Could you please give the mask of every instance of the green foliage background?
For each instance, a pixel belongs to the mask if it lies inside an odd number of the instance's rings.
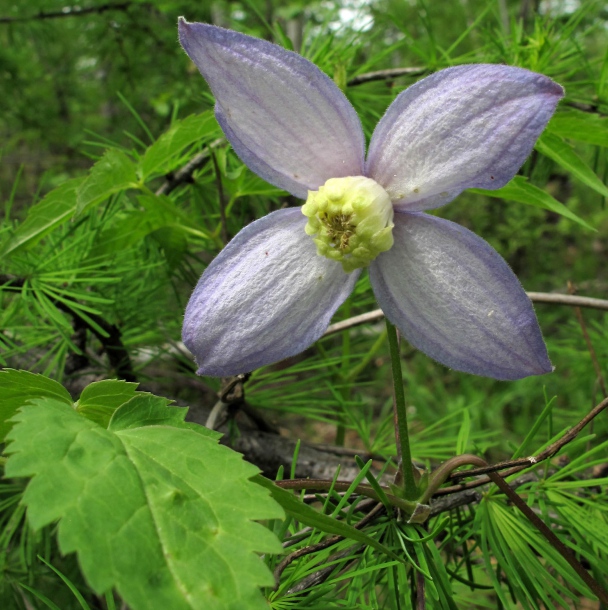
[[[94,381],[118,377],[197,410],[214,406],[220,381],[195,377],[193,363],[179,341],[183,308],[201,272],[232,236],[253,219],[296,201],[251,173],[227,146],[213,116],[211,93],[177,43],[176,17],[217,23],[298,50],[333,78],[359,111],[367,138],[393,98],[412,82],[442,67],[473,62],[506,63],[545,73],[566,87],[566,98],[517,178],[499,192],[468,191],[436,214],[463,224],[488,240],[507,259],[527,290],[566,293],[571,280],[583,295],[605,298],[608,291],[606,186],[608,134],[608,12],[603,1],[501,0],[310,2],[267,0],[180,2],[169,0],[82,3],[71,6],[49,0],[24,3],[0,2],[0,195],[4,210],[0,232],[0,365],[49,376],[0,373],[2,434],[9,433],[7,476],[0,488],[1,607],[80,607],[77,596],[45,562],[55,566],[91,608],[113,608],[112,587],[135,608],[156,608],[145,594],[137,597],[135,568],[118,569],[109,558],[114,576],[103,581],[83,557],[95,552],[90,533],[63,534],[71,503],[85,502],[87,496],[73,490],[61,511],[49,506],[74,464],[50,457],[66,429],[94,431],[120,452],[120,431],[111,421],[134,397],[134,388],[97,398]],[[426,576],[428,608],[561,608],[594,596],[532,526],[493,488],[477,505],[438,515],[424,528],[379,518],[360,535],[348,528],[363,516],[352,497],[323,496],[325,520],[278,496],[288,519],[250,479],[256,472],[228,450],[167,413],[153,420],[142,404],[132,426],[145,435],[163,434],[168,447],[182,447],[181,434],[230,463],[235,485],[225,496],[259,498],[241,515],[235,529],[257,528],[240,566],[244,597],[227,595],[216,608],[264,606],[258,585],[274,608],[415,608],[417,572]],[[536,453],[602,399],[602,385],[573,309],[540,303],[536,309],[557,373],[507,384],[456,373],[403,345],[404,375],[415,459],[433,466],[454,455],[471,451],[494,461]],[[301,357],[254,372],[246,385],[247,403],[280,422],[292,437],[343,444],[390,461],[395,456],[388,349],[382,326],[368,325],[322,339]],[[605,415],[549,464],[539,464],[518,492],[565,539],[600,583],[608,581],[608,518],[605,499],[608,428]],[[321,541],[327,532],[345,536],[335,545],[292,562],[274,591],[271,577],[249,551],[281,553],[268,531],[249,521],[260,518],[292,550]],[[602,376],[607,374],[608,342],[605,312],[584,310],[584,319]],[[365,274],[335,320],[376,308]],[[326,580],[297,593],[292,587],[329,563],[335,568]],[[373,71],[406,67],[410,75],[356,82]],[[91,527],[99,540],[112,538],[102,510]],[[196,589],[191,607],[210,607],[208,596]],[[207,503],[210,486],[199,482],[196,502]],[[165,399],[151,397],[155,410],[172,410]],[[128,500],[126,491],[107,492],[119,505]],[[191,549],[188,578],[201,569]],[[201,509],[193,508],[185,523],[193,528]],[[281,556],[266,555],[264,562],[274,570]],[[193,162],[197,168],[180,182],[181,171]],[[236,563],[232,551],[224,551],[227,564]],[[299,523],[315,526],[304,537]]]

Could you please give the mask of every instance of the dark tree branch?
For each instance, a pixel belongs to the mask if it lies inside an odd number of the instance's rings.
[[[608,397],[608,393],[601,366],[587,329],[585,321],[580,307],[574,307],[574,311],[590,355],[594,369],[596,374],[596,378],[601,387],[602,391],[604,397]],[[568,290],[571,295],[575,294],[576,290],[573,284],[569,280],[568,285]]]
[[[109,11],[117,10],[122,11],[126,10],[132,5],[137,4],[130,1],[116,3],[111,3],[90,7],[83,8],[78,6],[66,6],[60,11],[41,11],[33,15],[16,17],[0,17],[0,23],[12,23],[70,17],[94,14],[100,14]],[[142,4],[136,3],[140,6]]]
[[[374,81],[389,80],[404,76],[420,76],[430,71],[428,68],[414,67],[408,67],[406,68],[397,68],[375,71],[358,75],[354,77],[347,82],[347,86],[355,86]]]

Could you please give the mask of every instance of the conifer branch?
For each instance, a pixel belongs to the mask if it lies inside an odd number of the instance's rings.
[[[88,312],[87,317],[94,323],[92,324],[76,310],[69,307],[66,303],[49,297],[55,307],[71,316],[79,327],[85,327],[97,337],[107,355],[111,367],[115,370],[117,377],[132,382],[137,381],[128,351],[122,341],[121,332],[118,327],[109,323],[102,317]],[[25,285],[25,279],[16,276],[0,275],[0,286],[18,289]]]

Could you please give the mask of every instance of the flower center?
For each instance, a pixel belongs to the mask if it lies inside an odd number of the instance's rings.
[[[306,233],[312,236],[317,248],[318,254],[341,263],[345,272],[349,273],[356,269],[365,267],[381,253],[390,249],[393,244],[393,209],[389,196],[383,188],[372,179],[360,176],[329,179],[318,191],[309,191],[307,200],[301,210],[308,219],[305,229]]]

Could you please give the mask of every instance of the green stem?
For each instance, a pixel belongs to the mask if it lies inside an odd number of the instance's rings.
[[[404,391],[398,339],[396,327],[385,318],[389,344],[392,368],[394,388],[394,400],[396,415],[396,431],[397,441],[401,456],[401,471],[405,487],[405,498],[409,500],[416,500],[418,496],[418,489],[415,480],[410,447]]]
[[[342,397],[340,420],[337,426],[335,444],[338,446],[344,446],[345,442],[345,437],[346,427],[344,423],[344,412],[348,401],[350,397],[350,389],[353,385],[348,382],[348,375],[350,363],[351,344],[350,341],[350,332],[347,328],[342,334],[342,353],[340,373],[340,378],[341,388],[340,393]],[[349,318],[351,314],[351,304],[349,298],[344,305],[345,318]]]

